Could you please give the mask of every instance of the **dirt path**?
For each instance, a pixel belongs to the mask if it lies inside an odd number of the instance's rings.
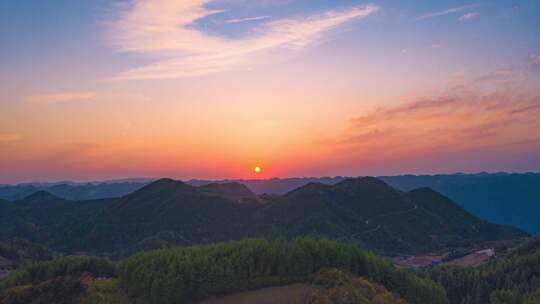
[[[294,284],[285,286],[265,288],[257,290],[242,292],[230,295],[204,300],[198,304],[298,304],[305,303],[309,295],[313,290],[312,286],[305,284]]]
[[[384,217],[406,214],[412,212],[418,209],[418,205],[415,204],[411,209],[404,210],[381,215],[378,215],[367,220],[365,222],[366,225],[372,225],[369,223],[375,219],[385,218]],[[353,234],[351,237],[356,238],[360,235],[374,232],[380,229],[382,225],[378,225],[372,229]]]

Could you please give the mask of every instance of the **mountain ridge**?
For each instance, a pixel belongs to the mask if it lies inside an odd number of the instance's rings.
[[[301,235],[310,235],[349,239],[375,251],[390,254],[425,252],[450,245],[460,246],[469,243],[525,236],[520,230],[485,222],[470,214],[445,197],[433,191],[423,190],[409,193],[398,190],[375,178],[365,177],[345,180],[335,185],[311,183],[283,195],[250,197],[253,193],[247,187],[236,184],[215,185],[195,187],[183,182],[167,179],[160,179],[123,197],[90,201],[47,201],[48,195],[37,195],[45,199],[37,206],[49,206],[46,214],[30,206],[24,200],[10,205],[6,212],[21,216],[17,225],[6,225],[3,231],[14,232],[21,225],[31,227],[23,235],[33,241],[46,243],[56,249],[71,252],[93,252],[97,254],[123,254],[141,249],[158,248],[162,246],[195,244],[255,237],[295,237]],[[430,209],[430,202],[438,206]],[[446,212],[439,212],[436,208],[440,208]]]

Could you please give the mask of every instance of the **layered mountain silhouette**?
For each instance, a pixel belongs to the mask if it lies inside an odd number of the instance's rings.
[[[293,235],[312,234],[321,234],[339,238],[345,236],[360,241],[368,248],[387,253],[420,252],[448,246],[465,246],[473,242],[510,238],[522,234],[519,230],[486,222],[470,214],[447,198],[428,188],[417,189],[410,192],[400,192],[378,179],[369,177],[363,178],[347,179],[334,185],[312,183],[272,200],[271,204],[263,209],[263,213],[278,225],[270,225],[282,229],[281,234]]]
[[[80,184],[69,182],[50,184],[38,184],[0,185],[0,199],[4,199],[10,201],[21,200],[34,193],[40,191],[46,191],[60,197],[71,200],[80,200],[99,199],[115,197],[119,197],[127,194],[139,189],[152,181],[147,179],[137,179],[132,181],[100,182]]]
[[[540,198],[540,173],[528,173],[518,174],[498,173],[458,174],[440,175],[418,175],[384,176],[379,178],[393,187],[402,191],[409,191],[423,187],[428,187],[448,197],[472,214],[496,223],[516,226],[532,234],[540,234],[540,206],[538,202]],[[134,179],[103,182],[95,182],[83,184],[68,182],[53,184],[36,184],[0,185],[0,199],[11,201],[21,200],[38,191],[43,190],[68,200],[85,200],[121,197],[139,189],[151,183],[153,179]],[[307,178],[279,178],[255,180],[214,181],[206,180],[191,180],[185,182],[193,186],[203,186],[212,184],[211,188],[217,189],[220,184],[241,183],[258,195],[264,194],[281,195],[311,183],[319,183],[332,185],[340,182],[348,178],[342,177]]]
[[[258,196],[240,183],[210,184],[198,187],[170,179],[161,179],[123,197],[88,201],[69,201],[44,192],[39,192],[15,203],[1,202],[2,216],[11,219],[0,223],[2,237],[21,236],[65,252],[83,252],[97,254],[125,254],[142,249],[150,249],[173,245],[186,245],[255,237],[293,237],[301,235],[323,236],[355,241],[370,249],[383,253],[396,254],[425,252],[449,246],[465,246],[471,243],[520,237],[527,234],[515,228],[488,223],[470,214],[447,198],[427,187],[409,192],[402,192],[375,178],[365,177],[344,180],[334,185],[310,183],[283,195]]]

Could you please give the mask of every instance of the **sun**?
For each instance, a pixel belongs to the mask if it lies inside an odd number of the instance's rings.
[[[256,173],[260,173],[262,170],[260,166],[255,166],[253,169],[254,172]]]

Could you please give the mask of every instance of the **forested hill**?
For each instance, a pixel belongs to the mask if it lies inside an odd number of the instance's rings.
[[[115,264],[105,260],[87,257],[71,257],[31,265],[15,272],[0,282],[0,302],[5,304],[26,303],[116,303],[120,304],[137,303],[163,304],[192,303],[211,297],[218,297],[239,292],[274,286],[304,286],[306,292],[302,295],[273,293],[273,297],[285,298],[288,303],[319,303],[444,304],[448,303],[445,291],[441,286],[426,278],[422,278],[410,271],[396,268],[388,261],[362,250],[356,246],[323,239],[299,238],[292,241],[247,240],[209,245],[167,249],[140,253]]]
[[[9,262],[13,268],[17,268],[40,261],[45,261],[60,257],[60,254],[57,253],[44,246],[32,243],[22,239],[14,239],[6,242],[0,241],[0,260],[9,261]]]
[[[258,216],[254,224],[276,223],[271,228],[287,235],[320,234],[337,238],[346,236],[362,243],[369,248],[385,254],[408,253],[419,253],[449,246],[466,246],[472,243],[489,240],[507,239],[525,235],[520,231],[513,228],[488,223],[468,213],[447,198],[429,189],[425,189],[404,193],[395,189],[378,179],[369,177],[344,180],[334,185],[312,183],[281,196],[271,197]]]
[[[56,250],[67,253],[113,254],[123,256],[135,251],[173,245],[188,245],[240,239],[248,237],[293,237],[305,235],[322,236],[349,240],[381,253],[393,254],[420,253],[453,246],[465,246],[491,240],[508,239],[525,236],[524,232],[514,228],[491,224],[469,214],[447,198],[433,191],[426,189],[405,193],[395,189],[378,179],[366,177],[346,180],[334,185],[312,183],[280,196],[257,196],[244,186],[237,183],[217,184],[195,187],[185,183],[168,179],[158,180],[130,194],[119,198],[85,201],[75,201],[65,200],[44,192],[37,193],[17,202],[0,205],[5,210],[0,217],[7,219],[0,222],[0,238],[23,237],[35,242],[45,244]]]
[[[117,263],[92,257],[67,257],[44,262],[33,263],[19,269],[0,281],[0,303],[8,304],[31,303],[114,303],[118,304],[139,303],[163,304],[190,303],[210,298],[214,299],[226,296],[231,299],[247,290],[251,290],[256,299],[249,303],[257,303],[256,296],[302,300],[307,303],[329,303],[444,304],[540,304],[540,239],[534,239],[479,267],[439,266],[415,272],[394,267],[389,260],[382,259],[351,244],[322,239],[299,238],[292,241],[278,240],[246,240],[208,245],[172,248],[139,253]],[[284,286],[268,292],[256,293],[259,289],[273,286]],[[36,248],[25,246],[16,248]]]
[[[525,230],[532,234],[540,234],[540,173],[514,174],[498,173],[500,174],[474,174],[428,175],[410,175],[381,177],[381,179],[400,190],[407,191],[421,187],[429,187],[447,196],[471,213],[492,222],[515,226]]]
[[[379,177],[384,181],[394,187],[403,191],[408,191],[423,187],[429,187],[450,198],[471,213],[479,217],[495,223],[504,224],[515,226],[534,234],[540,234],[540,173],[515,174],[499,173],[490,174],[486,173],[475,174],[408,175]],[[43,190],[68,200],[84,200],[120,197],[139,189],[152,181],[150,178],[133,180],[110,182],[97,182],[78,184],[74,183],[42,184],[0,185],[0,198],[11,201],[20,200],[35,192]],[[283,194],[303,186],[309,183],[319,183],[332,185],[342,181],[347,177],[322,177],[320,178],[277,178],[273,179],[218,181],[202,180],[194,180],[186,181],[189,185],[197,186],[235,182],[245,185],[256,194]]]
[[[515,250],[507,257],[497,259],[478,268],[465,268],[453,266],[443,266],[425,271],[430,278],[442,284],[446,290],[451,304],[483,304],[487,303],[496,304],[540,304],[540,239],[536,238]]]

